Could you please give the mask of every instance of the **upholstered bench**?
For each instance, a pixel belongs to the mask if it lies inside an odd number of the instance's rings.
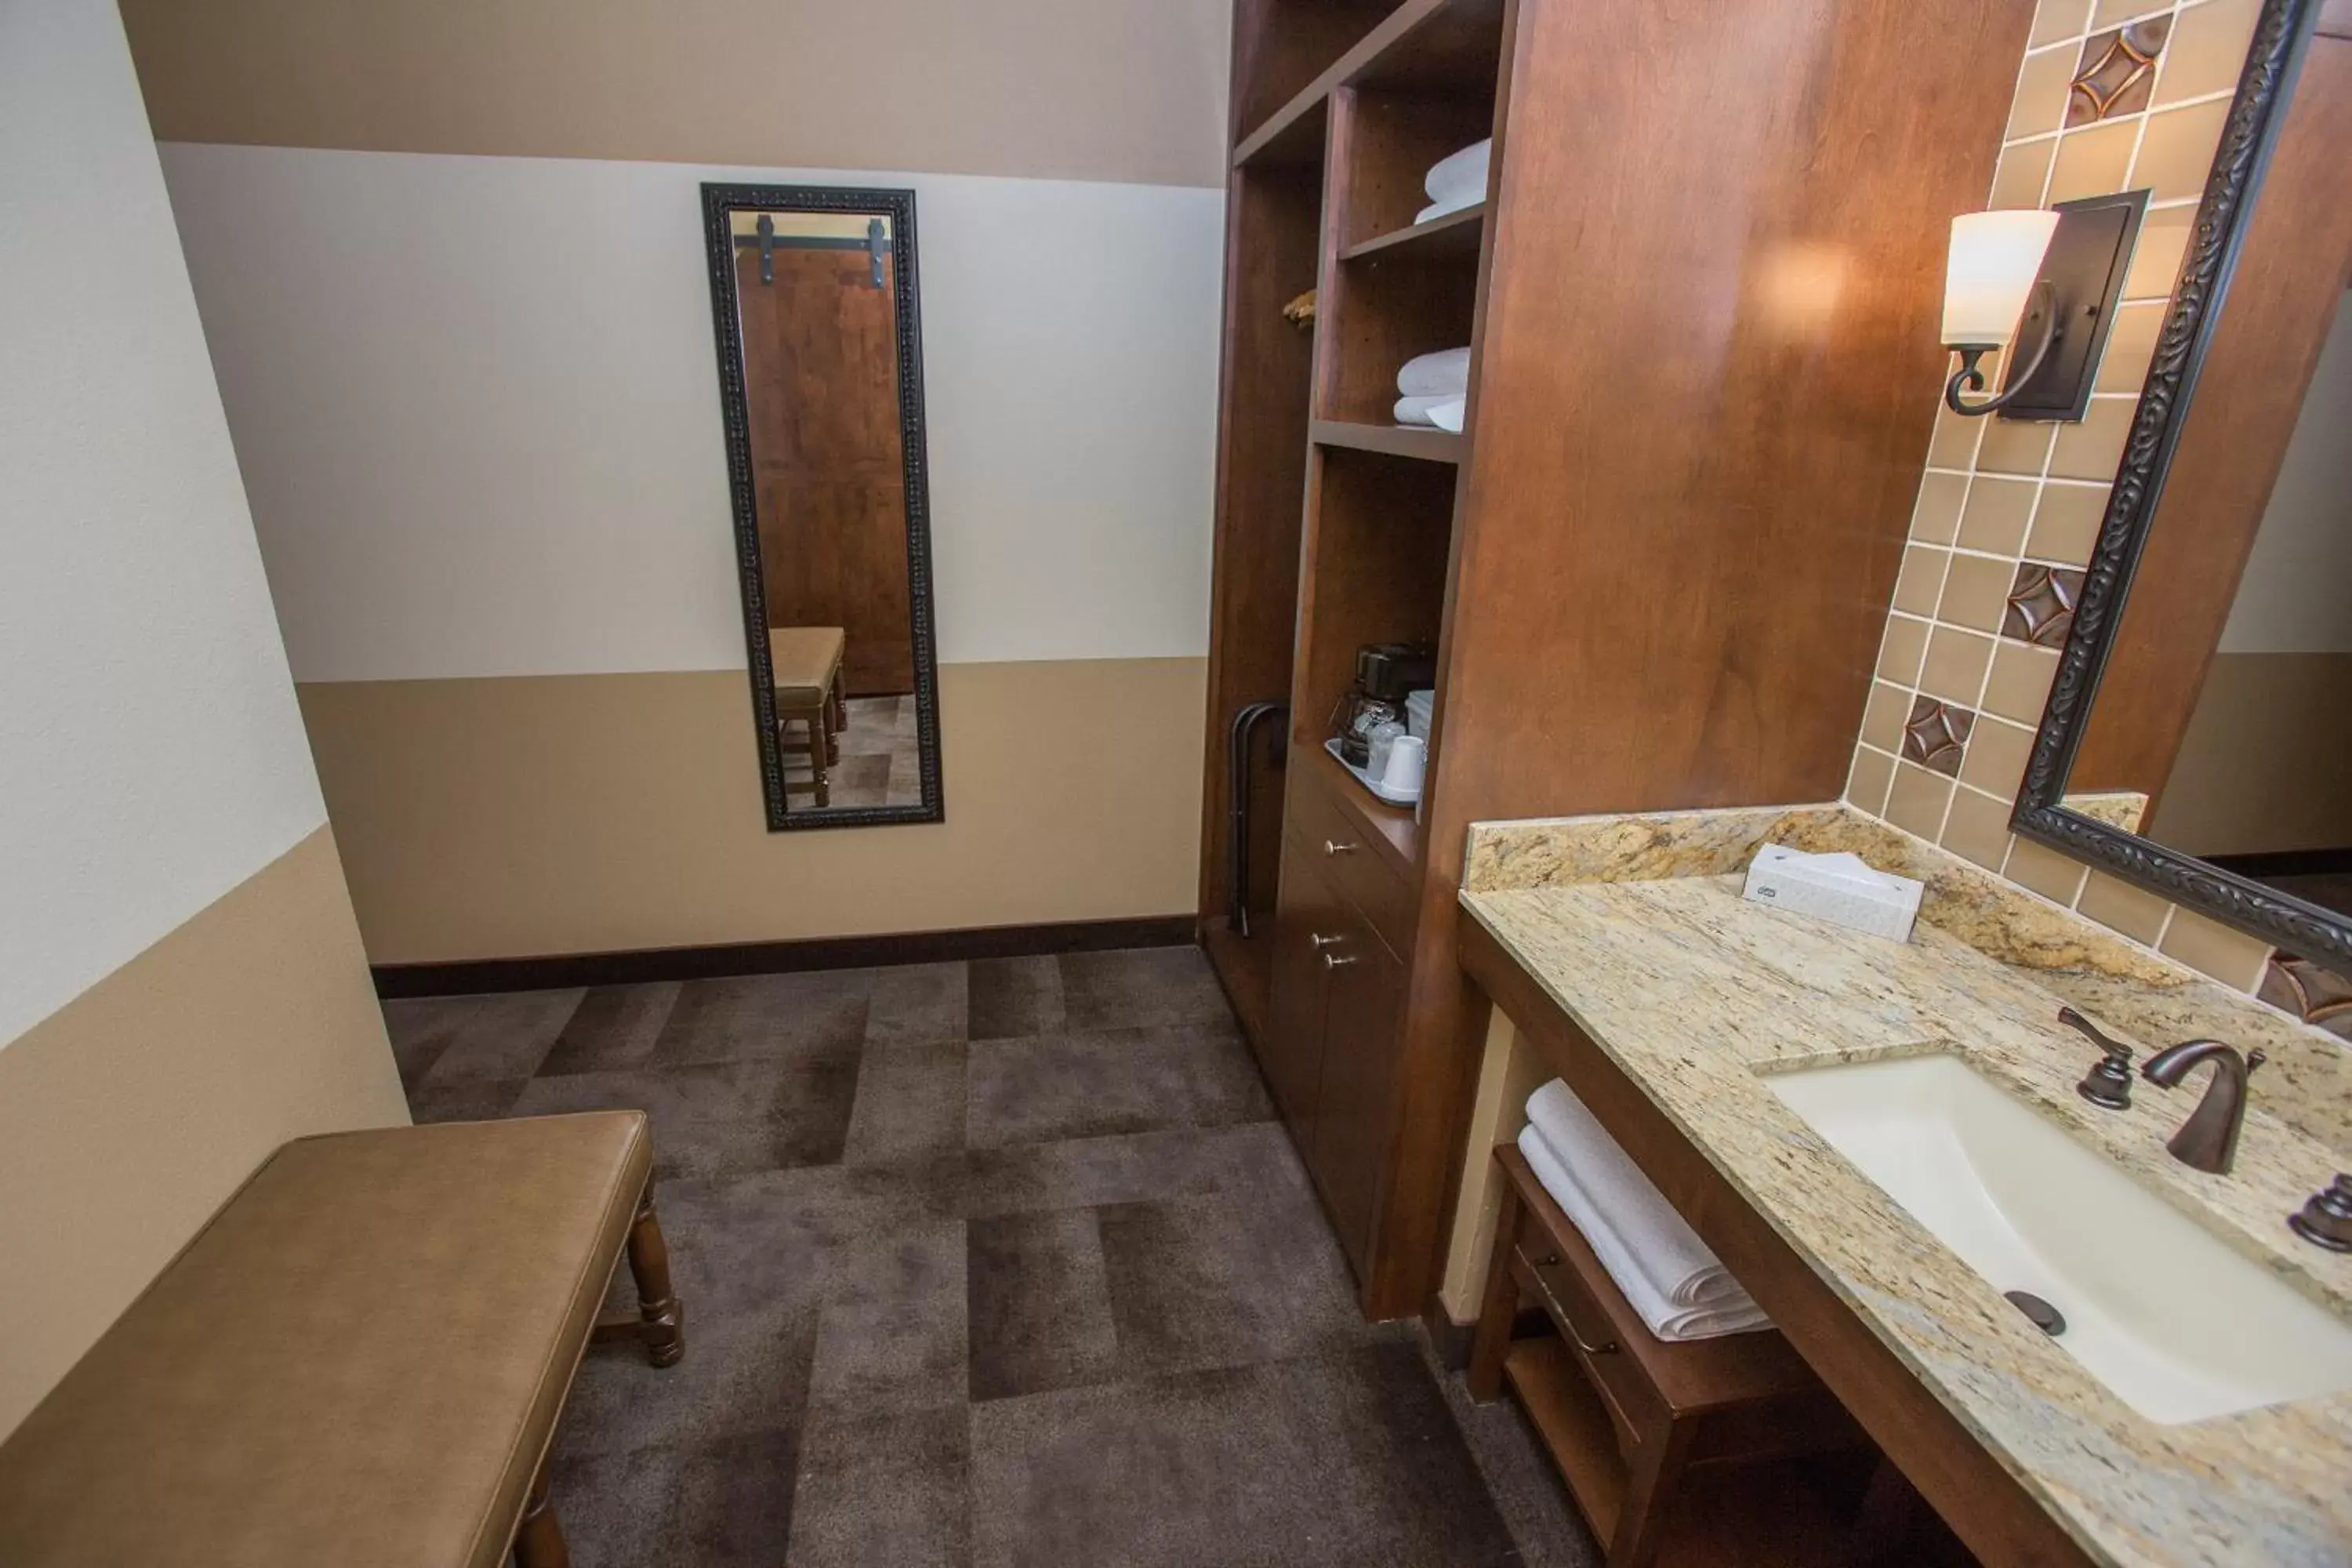
[[[650,1190],[651,1146],[642,1112],[614,1112],[348,1132],[293,1141],[268,1159],[0,1447],[0,1563],[17,1568],[239,1564],[239,1568],[492,1568],[514,1553],[530,1568],[569,1561],[546,1491],[544,1460],[584,1347],[596,1336],[637,1339],[661,1365],[682,1354],[681,1325]],[[596,1317],[625,1246],[641,1309],[600,1325]]]
[[[839,627],[771,626],[769,633],[776,720],[780,745],[790,743],[783,731],[796,719],[804,725],[815,805],[821,807],[830,805],[829,766],[839,762],[837,735],[846,723],[839,686],[845,645],[845,630]]]

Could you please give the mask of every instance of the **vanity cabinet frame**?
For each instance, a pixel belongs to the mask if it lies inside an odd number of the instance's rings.
[[[2084,1564],[2090,1555],[1869,1328],[1643,1091],[1601,1051],[1482,925],[1467,919],[1459,926],[1458,961],[1481,994],[1477,1010],[1499,1009],[1772,1320],[1776,1327],[1901,1474],[1981,1562],[2001,1564]]]

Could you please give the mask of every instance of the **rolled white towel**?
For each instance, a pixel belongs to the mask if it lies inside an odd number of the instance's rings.
[[[1528,1116],[1585,1193],[1610,1218],[1655,1289],[1678,1307],[1695,1307],[1746,1299],[1745,1291],[1659,1192],[1560,1079],[1550,1080],[1538,1089],[1528,1102]]]
[[[1488,183],[1492,141],[1491,137],[1462,149],[1440,160],[1428,170],[1424,181],[1424,191],[1433,203],[1442,204],[1468,197],[1462,205],[1484,199]]]
[[[1466,391],[1470,354],[1468,346],[1425,353],[1408,361],[1398,372],[1396,383],[1399,395],[1409,397],[1432,397],[1462,396]]]
[[[1437,427],[1458,435],[1463,427],[1467,399],[1458,394],[1451,396],[1409,396],[1400,398],[1394,405],[1394,419],[1401,425]]]
[[[1653,1334],[1663,1342],[1687,1342],[1770,1327],[1769,1319],[1750,1300],[1698,1306],[1678,1306],[1655,1289],[1602,1213],[1562,1165],[1539,1130],[1532,1122],[1518,1135],[1517,1145],[1541,1184],[1584,1237],[1601,1264]]]

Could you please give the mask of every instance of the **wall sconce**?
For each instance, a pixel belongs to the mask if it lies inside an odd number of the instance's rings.
[[[2087,407],[2098,358],[2106,339],[2148,192],[2144,190],[2063,204],[2054,209],[1981,212],[1953,219],[1943,311],[1943,341],[1962,361],[1946,387],[1945,402],[1955,413],[1974,417],[2003,410],[2005,418],[2079,421]],[[1981,402],[1965,402],[1962,395],[1984,391],[1983,357],[2013,347],[2004,391]]]

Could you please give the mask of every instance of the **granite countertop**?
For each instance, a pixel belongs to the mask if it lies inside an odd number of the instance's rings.
[[[2352,1259],[2297,1241],[2282,1220],[2352,1159],[2352,1056],[2342,1043],[1878,821],[1834,805],[1474,825],[1461,903],[1941,1401],[2098,1561],[2118,1563],[2352,1563],[2352,1391],[2174,1426],[2147,1420],[2107,1390],[1785,1107],[1766,1082],[1772,1071],[1935,1051],[1957,1054],[2223,1239],[2342,1317],[2352,1320]],[[2172,1161],[2163,1145],[2202,1092],[2202,1074],[2176,1094],[2142,1088],[2126,1112],[2091,1109],[2072,1088],[2095,1053],[2054,1017],[2069,1003],[2146,1053],[2194,1034],[2265,1048],[2272,1063],[2254,1078],[2234,1173],[2212,1177]],[[1844,850],[1927,884],[1919,926],[1906,945],[1743,901],[1739,871],[1760,842]]]

